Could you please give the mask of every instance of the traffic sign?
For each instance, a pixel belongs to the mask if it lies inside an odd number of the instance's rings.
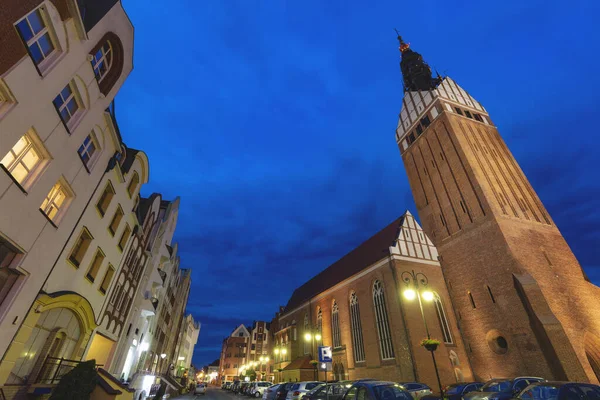
[[[332,361],[332,351],[331,346],[319,346],[319,362],[324,363],[331,363]]]

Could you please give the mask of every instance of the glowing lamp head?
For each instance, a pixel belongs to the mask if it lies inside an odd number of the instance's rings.
[[[286,350],[285,348],[281,350],[281,352],[283,355],[287,354],[287,348]]]
[[[320,341],[322,337],[321,336],[320,334],[316,334],[315,337],[316,340],[319,341]]]
[[[416,297],[416,291],[412,289],[406,289],[403,293],[404,297],[408,300],[411,301],[415,299]]]
[[[167,355],[164,353],[163,353],[160,355],[161,359],[165,359]]]
[[[434,295],[433,292],[429,291],[424,291],[422,294],[423,299],[426,301],[432,301],[434,299]]]
[[[275,355],[279,354],[280,350],[279,348],[275,348],[274,351],[274,353]]]
[[[310,341],[312,339],[312,335],[310,333],[306,333],[304,336],[304,337],[306,341]]]
[[[264,361],[264,357],[261,356],[259,359],[260,362],[263,362]]]
[[[267,362],[269,362],[269,357],[265,357],[264,361]]]

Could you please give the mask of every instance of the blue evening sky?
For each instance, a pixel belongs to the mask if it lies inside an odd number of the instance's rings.
[[[143,193],[161,192],[167,200],[181,195],[181,209],[176,235],[184,268],[193,269],[193,283],[187,310],[203,324],[193,363],[199,367],[218,358],[222,339],[240,323],[271,319],[280,304],[284,305],[294,289],[407,210],[417,214],[394,136],[402,95],[399,56],[394,28],[438,71],[449,75],[486,107],[504,138],[585,269],[595,282],[600,283],[600,233],[598,145],[600,39],[599,0],[405,1],[176,0],[154,4],[141,0],[122,0],[135,28],[134,70],[117,98],[117,115],[126,144],[144,150],[150,158],[150,181]]]

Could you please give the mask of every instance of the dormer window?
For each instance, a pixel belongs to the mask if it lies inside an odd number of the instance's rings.
[[[97,81],[100,82],[105,78],[109,71],[112,64],[112,47],[110,41],[106,41],[103,46],[98,49],[96,53],[92,57],[92,67]]]

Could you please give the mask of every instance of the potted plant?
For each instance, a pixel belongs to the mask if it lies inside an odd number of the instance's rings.
[[[420,345],[426,348],[427,350],[432,352],[435,351],[440,344],[441,343],[439,340],[427,338],[428,339],[423,339],[420,343]]]

